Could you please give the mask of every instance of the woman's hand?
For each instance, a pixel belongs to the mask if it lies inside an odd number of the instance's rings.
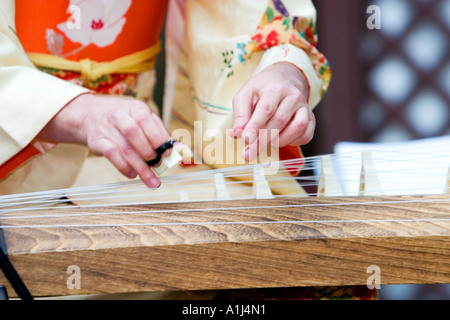
[[[269,144],[279,147],[290,145],[297,146],[309,143],[313,137],[316,123],[314,115],[307,103],[309,88],[303,73],[295,66],[286,62],[280,62],[268,67],[248,81],[236,95],[233,101],[234,117],[234,123],[230,134],[236,138],[242,138],[247,145],[244,151],[244,158],[248,161],[254,160],[261,151]],[[277,130],[280,135],[270,135],[271,130]],[[260,130],[267,129],[267,131]]]
[[[99,156],[105,156],[123,174],[129,178],[133,179],[139,176],[146,185],[151,188],[157,188],[162,183],[146,162],[152,160],[157,157],[156,149],[171,139],[170,135],[159,117],[151,112],[150,108],[142,101],[124,98],[99,96],[91,94],[84,94],[75,99],[60,111],[44,129],[38,137],[41,139],[58,142],[78,143],[87,145],[92,152]]]

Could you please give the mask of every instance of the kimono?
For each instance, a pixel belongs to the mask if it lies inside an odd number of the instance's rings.
[[[0,87],[1,104],[0,137],[3,148],[0,157],[0,190],[3,194],[25,192],[120,181],[125,179],[108,161],[91,156],[84,146],[61,144],[53,145],[36,139],[37,135],[50,119],[70,101],[81,94],[91,91],[101,94],[123,95],[146,101],[153,110],[157,111],[152,100],[156,74],[152,68],[158,47],[158,40],[167,7],[167,1],[150,2],[143,0],[108,1],[78,0],[49,0],[43,6],[41,1],[8,0],[3,2],[0,11],[5,18],[1,23],[0,61],[3,67],[0,76],[7,84]],[[201,137],[210,129],[217,129],[225,135],[232,122],[232,98],[245,81],[268,66],[281,61],[293,63],[304,73],[309,85],[308,101],[311,108],[316,106],[326,91],[330,78],[330,69],[324,56],[316,49],[317,39],[315,27],[316,12],[311,0],[293,1],[182,1],[172,0],[167,20],[166,43],[167,68],[164,105],[161,115],[172,133],[187,132],[194,138],[193,126],[196,122],[201,124]],[[101,72],[104,62],[111,64],[137,54],[144,54],[144,58],[135,62],[144,69],[125,68]],[[200,168],[223,167],[223,163],[203,156],[208,140],[196,147],[192,140],[184,139],[196,155],[200,155]],[[282,156],[297,157],[301,155],[298,147],[284,148]],[[57,167],[60,174],[49,177],[45,173],[49,167]],[[237,149],[238,163],[243,162]],[[45,107],[35,106],[37,100]],[[18,90],[28,93],[19,95]]]
[[[156,79],[153,67],[156,56],[159,52],[159,38],[167,7],[167,1],[126,0],[110,1],[51,0],[47,1],[7,0],[0,3],[0,102],[0,142],[2,146],[0,153],[0,194],[10,194],[64,188],[74,185],[79,176],[82,166],[90,157],[86,147],[72,144],[56,144],[39,140],[35,138],[44,127],[62,108],[79,95],[91,92],[99,94],[120,95],[145,101],[156,111],[152,99],[153,87]],[[109,166],[106,171],[122,179],[116,170],[105,161],[101,161]],[[58,174],[49,176],[48,171],[53,172],[58,167]],[[91,183],[99,182],[92,178]]]
[[[200,160],[198,167],[179,168],[178,170],[196,170],[200,168],[219,168],[229,165],[219,161],[224,155],[214,159],[204,153],[209,141],[203,138],[208,129],[224,134],[233,124],[232,98],[247,80],[267,67],[278,62],[288,62],[296,66],[304,75],[308,84],[308,105],[314,109],[326,92],[332,76],[327,60],[317,49],[316,12],[311,0],[222,1],[198,0],[149,1],[141,0],[3,0],[0,7],[0,194],[10,194],[70,187],[80,185],[121,181],[126,179],[105,159],[91,155],[85,146],[40,141],[36,137],[49,121],[67,104],[80,95],[91,92],[102,94],[124,96],[145,101],[154,112],[158,112],[173,135],[187,134],[190,138],[183,140],[193,151],[193,162]],[[165,37],[166,61],[164,104],[160,110],[153,102],[153,93],[156,79],[154,63],[160,48],[159,40],[168,8]],[[319,291],[308,288],[289,295],[299,298],[342,297],[344,291],[348,298],[356,292],[354,288],[323,289]],[[288,147],[275,154],[274,158],[300,157],[299,147]],[[204,141],[200,146],[195,144],[195,133],[199,133]],[[357,296],[367,298],[372,296],[363,290]],[[235,146],[224,147],[235,150],[238,160],[241,153]],[[225,294],[221,292],[208,297],[219,298]],[[274,295],[279,297],[287,294],[285,290]],[[199,131],[195,132],[195,123],[201,123]],[[292,188],[300,188],[293,179]],[[48,174],[57,168],[59,174]],[[273,290],[264,296],[272,298]]]

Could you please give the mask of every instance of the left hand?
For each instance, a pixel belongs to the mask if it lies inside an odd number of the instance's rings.
[[[303,145],[309,143],[313,137],[316,123],[314,115],[307,102],[309,87],[304,75],[296,66],[287,62],[279,62],[268,67],[250,79],[235,96],[233,101],[234,119],[231,135],[235,138],[243,138],[246,144],[243,155],[246,161],[253,161],[268,144],[278,147]],[[278,130],[279,135],[270,134],[271,130]],[[268,131],[260,131],[266,129]]]

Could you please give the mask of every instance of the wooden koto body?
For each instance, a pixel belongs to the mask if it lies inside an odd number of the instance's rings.
[[[404,196],[320,198],[316,197],[298,198],[290,197],[265,200],[249,200],[158,204],[146,206],[110,207],[86,209],[71,209],[69,218],[65,216],[68,212],[64,207],[17,214],[17,218],[1,222],[10,258],[33,296],[161,291],[342,285],[366,285],[371,274],[370,265],[379,267],[382,284],[433,283],[450,283],[450,199],[446,194],[433,196]],[[68,266],[79,266],[81,274],[81,290],[68,290]],[[40,222],[35,220],[33,226],[25,227],[30,215],[35,216],[51,215]],[[6,284],[7,280],[1,274],[0,283]],[[68,224],[68,218],[72,227],[61,227]]]

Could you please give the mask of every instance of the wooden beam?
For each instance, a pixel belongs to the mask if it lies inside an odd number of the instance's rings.
[[[367,268],[372,265],[380,267],[382,284],[397,284],[450,283],[450,210],[445,196],[425,196],[421,197],[371,197],[278,199],[155,205],[148,207],[118,208],[128,214],[109,216],[75,216],[73,223],[96,224],[101,222],[112,225],[99,227],[18,228],[4,229],[10,258],[33,295],[38,296],[161,291],[344,285],[365,285],[368,278]],[[72,265],[79,266],[81,273],[81,290],[69,290],[66,283],[69,276],[65,270]],[[68,218],[45,218],[47,224],[69,223]],[[9,221],[2,226],[22,225],[23,221]],[[69,211],[78,214],[94,213],[90,210]],[[61,214],[66,211],[52,211],[51,214]],[[44,210],[35,214],[50,214]],[[0,276],[0,283],[7,282]],[[45,221],[34,221],[39,224]]]

